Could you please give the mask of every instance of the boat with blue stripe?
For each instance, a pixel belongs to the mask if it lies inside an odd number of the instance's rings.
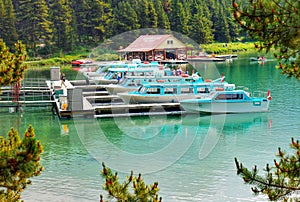
[[[252,93],[254,94],[252,95],[249,93],[247,88],[238,88],[236,89],[220,91],[216,91],[212,93],[208,96],[194,99],[189,99],[181,100],[180,103],[181,106],[185,111],[193,113],[214,113],[218,114],[225,113],[242,113],[263,112],[267,112],[271,98],[270,91],[266,92],[257,91]]]
[[[212,81],[206,82],[202,80],[198,81],[169,83],[170,82],[164,83],[158,83],[160,82],[143,84],[138,90],[134,92],[118,93],[117,95],[127,104],[150,103],[177,103],[180,101],[185,99],[200,98],[208,96],[215,91],[222,90],[230,88],[235,88],[235,84],[229,84],[224,81],[224,75],[222,77]]]

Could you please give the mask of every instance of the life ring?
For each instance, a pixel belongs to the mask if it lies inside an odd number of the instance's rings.
[[[212,82],[212,80],[210,79],[206,79],[203,81],[208,82]]]
[[[158,83],[163,83],[165,81],[163,80],[157,80]]]

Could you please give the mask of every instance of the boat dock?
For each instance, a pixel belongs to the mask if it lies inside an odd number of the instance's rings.
[[[53,113],[57,115],[60,118],[72,118],[76,117],[93,118],[108,118],[119,117],[138,116],[161,115],[172,115],[184,113],[181,108],[179,103],[159,103],[147,104],[126,104],[116,95],[110,95],[106,90],[103,85],[97,85],[91,81],[87,84],[85,80],[65,81],[66,87],[61,87],[61,81],[57,80],[53,81],[49,80],[40,80],[38,85],[32,86],[28,86],[23,83],[21,88],[19,89],[17,99],[14,94],[16,90],[11,87],[2,87],[1,89],[2,93],[0,97],[0,107],[4,107],[9,108],[9,113],[16,112],[21,107],[43,107],[47,106],[52,108]],[[28,82],[31,83],[32,80]]]
[[[59,115],[61,118],[64,117],[84,116],[98,118],[105,118],[122,117],[135,116],[158,115],[167,115],[182,114],[183,112],[180,107],[180,103],[164,103],[156,104],[158,103],[146,104],[126,104],[116,95],[110,95],[103,87],[103,85],[97,85],[90,82],[87,86],[84,81],[76,80],[78,81],[70,81],[68,85],[70,89],[76,89],[77,93],[76,92],[75,100],[78,93],[81,94],[83,105],[82,109],[78,110],[74,109],[74,101],[70,101],[72,105],[73,102],[73,110],[65,110],[59,109]],[[74,99],[74,93],[72,99]]]

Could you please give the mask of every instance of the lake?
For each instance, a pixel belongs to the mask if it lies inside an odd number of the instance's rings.
[[[34,108],[26,108],[22,116],[1,110],[0,123],[0,134],[6,134],[12,126],[22,134],[30,123],[35,129],[36,137],[41,140],[44,150],[41,162],[46,169],[40,176],[32,178],[33,183],[25,191],[21,196],[27,202],[46,201],[86,202],[99,201],[99,193],[106,194],[102,189],[104,181],[100,175],[102,160],[109,167],[118,172],[121,183],[131,170],[136,174],[141,173],[146,183],[149,184],[158,181],[160,190],[159,194],[164,202],[189,201],[268,201],[264,196],[254,196],[249,185],[245,185],[241,177],[236,174],[234,159],[236,156],[248,169],[257,164],[261,174],[266,163],[272,164],[279,147],[285,150],[290,150],[289,145],[292,137],[298,138],[300,127],[300,82],[293,78],[288,79],[275,68],[276,61],[268,61],[263,64],[250,63],[251,54],[243,54],[229,63],[198,63],[192,64],[203,78],[218,78],[223,71],[227,81],[238,86],[245,86],[254,91],[259,90],[266,91],[270,88],[272,99],[268,113],[240,114],[202,116],[196,115],[135,117],[103,119],[83,119],[61,120],[51,113],[51,109],[46,107]],[[32,72],[30,74],[37,77],[46,75]],[[76,79],[78,75],[68,79]]]

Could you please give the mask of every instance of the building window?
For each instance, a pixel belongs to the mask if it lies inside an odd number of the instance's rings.
[[[167,44],[173,44],[173,40],[167,40]]]

